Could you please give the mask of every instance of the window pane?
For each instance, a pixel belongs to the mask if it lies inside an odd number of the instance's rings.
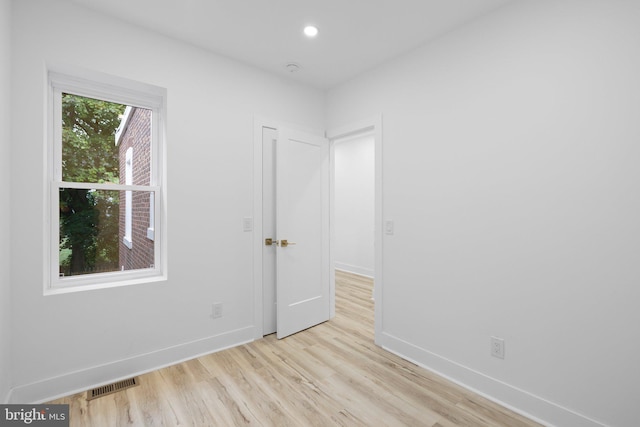
[[[62,101],[62,180],[68,182],[119,183],[119,167],[118,148],[115,144],[114,138],[125,109],[124,105],[63,93]]]
[[[134,270],[148,268],[155,266],[154,255],[154,250],[155,246],[153,238],[149,238],[148,231],[152,226],[150,214],[152,197],[153,193],[145,191],[121,191],[120,196],[119,227],[119,264],[121,270]]]
[[[154,267],[154,241],[147,237],[147,230],[150,226],[150,208],[151,192],[143,191],[122,191],[61,188],[59,200],[60,218],[59,271],[61,276],[68,276],[150,268]],[[125,235],[125,223],[130,214],[131,231],[130,235]],[[132,208],[127,210],[127,203]]]
[[[62,93],[62,180],[68,182],[109,183],[125,183],[125,154],[128,149],[133,148],[134,154],[132,162],[133,178],[128,184],[141,185],[150,185],[151,129],[152,112],[148,109],[127,106],[110,102],[71,94]]]

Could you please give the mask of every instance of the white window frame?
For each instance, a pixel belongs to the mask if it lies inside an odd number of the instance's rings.
[[[47,205],[45,223],[48,232],[46,254],[49,266],[45,270],[44,291],[45,295],[161,281],[167,280],[166,211],[166,151],[164,142],[165,130],[166,89],[97,72],[83,70],[55,69],[49,68],[48,73],[48,98],[47,117],[48,121],[47,154]],[[59,269],[59,188],[70,188],[124,191],[150,191],[154,202],[153,210],[154,226],[154,265],[147,269],[87,274],[60,278]],[[139,185],[62,182],[62,92],[152,110],[151,173],[149,186]]]

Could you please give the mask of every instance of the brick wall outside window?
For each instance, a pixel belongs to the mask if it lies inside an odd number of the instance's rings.
[[[123,242],[125,234],[126,203],[125,192],[121,190],[120,194],[119,225],[119,263],[121,269],[126,270],[149,268],[154,264],[154,241],[147,237],[147,231],[150,226],[150,193],[145,191],[133,191],[132,196],[132,231],[131,235],[132,249],[128,248]],[[126,158],[126,152],[129,147],[133,147],[133,180],[132,185],[150,185],[151,149],[151,110],[133,107],[119,142],[120,179],[120,183],[125,184]]]

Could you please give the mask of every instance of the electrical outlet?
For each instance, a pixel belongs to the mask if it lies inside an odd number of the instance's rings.
[[[504,339],[496,337],[491,337],[491,356],[502,359],[506,358],[505,357],[505,343]]]
[[[222,303],[214,303],[213,306],[212,318],[218,318],[222,317],[223,307]]]

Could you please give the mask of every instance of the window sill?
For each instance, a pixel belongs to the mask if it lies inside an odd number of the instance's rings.
[[[126,236],[124,237],[123,238],[123,242],[127,248],[132,249],[132,242],[130,238]]]
[[[79,292],[113,288],[149,283],[162,282],[166,282],[167,278],[166,274],[158,274],[156,275],[149,275],[138,277],[125,278],[114,280],[116,278],[110,277],[111,280],[98,283],[85,283],[74,284],[72,283],[55,285],[44,289],[44,296],[63,294]],[[80,281],[84,282],[86,279],[82,277],[77,277]],[[76,278],[71,278],[71,280],[67,279],[71,282]]]

